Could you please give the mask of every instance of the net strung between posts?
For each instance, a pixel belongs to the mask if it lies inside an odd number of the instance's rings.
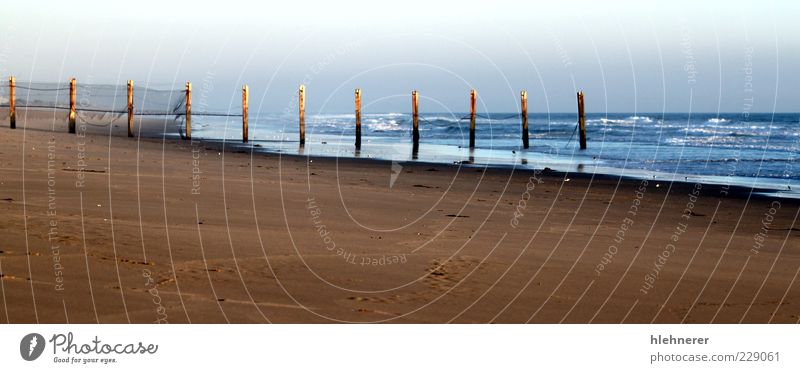
[[[75,106],[78,120],[92,124],[108,124],[121,117],[127,115],[127,85],[85,84],[78,82],[75,89],[76,93]],[[70,108],[70,88],[69,83],[58,83],[24,82],[20,81],[15,83],[15,105],[18,112],[25,109],[47,109],[67,112]],[[157,89],[144,86],[134,86],[133,103],[134,115],[153,116],[172,116],[176,118],[185,114],[185,91],[181,89]],[[0,87],[0,107],[10,107],[10,88],[7,82]]]
[[[82,84],[79,80],[76,84],[76,118],[78,122],[98,126],[108,125],[127,116],[127,85],[91,84]],[[181,125],[185,123],[186,105],[186,93],[184,89],[167,89],[152,87],[145,84],[134,86],[133,105],[135,116],[156,116],[171,117]],[[70,110],[70,83],[55,83],[18,81],[15,85],[15,106],[18,113],[23,113],[27,109],[65,111]],[[230,112],[192,111],[192,117],[242,117],[241,110]],[[8,108],[10,104],[10,89],[8,81],[0,86],[0,108]]]

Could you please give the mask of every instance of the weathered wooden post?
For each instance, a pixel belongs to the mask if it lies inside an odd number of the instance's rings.
[[[192,106],[191,97],[192,87],[191,82],[187,82],[185,86],[185,95],[186,93],[185,102],[185,133],[186,139],[191,140],[191,104]]]
[[[70,81],[70,105],[69,114],[68,133],[76,133],[76,79],[72,78]]]
[[[16,108],[15,85],[15,77],[11,76],[9,79],[9,112],[10,128],[15,130],[16,126]]]
[[[355,116],[356,134],[355,145],[356,149],[361,149],[361,90],[356,88],[355,93]]]
[[[419,130],[418,102],[418,91],[414,90],[412,93],[412,115],[413,129],[412,133],[413,143],[413,148],[415,151],[418,150],[420,137]]]
[[[577,94],[578,105],[579,125],[580,149],[587,149],[586,138],[586,127],[584,103],[584,94],[581,90]]]
[[[134,126],[133,93],[133,80],[127,80],[127,122],[128,137],[134,137]]]
[[[529,135],[528,124],[527,101],[527,93],[524,89],[521,93],[521,110],[522,130],[522,134],[523,148],[528,150],[529,146]]]
[[[248,86],[244,84],[242,91],[242,103],[243,137],[243,143],[248,143],[248,101],[249,97]]]
[[[470,136],[469,145],[470,149],[475,147],[475,141],[476,119],[476,109],[477,91],[473,88],[470,93]]]
[[[300,145],[305,145],[305,89],[304,85],[300,85],[299,90],[298,96],[299,118],[299,139]]]

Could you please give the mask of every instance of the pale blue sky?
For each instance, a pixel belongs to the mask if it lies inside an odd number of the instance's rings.
[[[197,95],[205,91],[212,109],[238,105],[240,85],[246,83],[251,86],[251,107],[256,110],[278,112],[288,107],[299,83],[306,81],[308,112],[350,112],[354,87],[361,87],[367,112],[408,112],[411,89],[422,91],[422,111],[467,111],[469,87],[478,88],[481,111],[517,111],[519,90],[529,91],[531,111],[574,112],[576,88],[585,90],[589,112],[659,112],[663,111],[742,112],[800,111],[800,37],[796,27],[800,9],[797,1],[517,1],[461,1],[443,4],[432,1],[300,1],[258,4],[238,0],[178,2],[144,0],[127,2],[87,1],[14,2],[4,5],[0,35],[0,75],[15,75],[19,80],[64,81],[75,75],[81,82],[124,83],[127,79],[179,86],[191,79]]]

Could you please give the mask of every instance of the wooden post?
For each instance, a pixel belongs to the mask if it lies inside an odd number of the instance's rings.
[[[527,101],[527,94],[524,89],[521,93],[521,108],[522,132],[523,148],[528,150],[529,146],[529,139],[528,124]]]
[[[9,112],[10,128],[15,130],[16,126],[16,108],[15,85],[15,77],[11,76],[9,79]]]
[[[248,143],[248,101],[249,97],[248,86],[244,84],[242,91],[242,103],[243,137],[243,143]]]
[[[191,95],[192,87],[191,82],[187,82],[185,86],[185,135],[186,139],[191,140]]]
[[[419,141],[420,137],[419,130],[418,102],[418,91],[414,90],[412,93],[412,114],[413,130],[412,134],[413,142],[413,146],[414,150],[417,150],[419,146]]]
[[[355,116],[356,134],[355,145],[356,149],[361,149],[361,90],[356,88],[355,93]]]
[[[580,145],[580,149],[587,149],[586,138],[586,123],[585,119],[584,98],[584,93],[581,91],[577,93],[578,106],[579,126]]]
[[[127,110],[128,118],[127,116],[128,122],[128,137],[134,137],[134,123],[133,100],[133,80],[128,80],[127,85]]]
[[[470,149],[475,147],[475,141],[476,119],[476,109],[477,91],[473,88],[470,93],[470,136],[469,145]]]
[[[76,79],[72,78],[70,81],[70,103],[69,116],[68,133],[76,133]]]
[[[298,101],[299,111],[299,141],[300,145],[305,145],[305,89],[304,85],[300,85],[299,90],[298,97],[299,103]]]

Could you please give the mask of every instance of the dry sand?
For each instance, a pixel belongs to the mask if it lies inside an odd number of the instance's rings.
[[[398,177],[390,188],[391,162],[253,154],[233,144],[217,144],[161,139],[159,132],[176,130],[155,120],[137,123],[145,130],[140,138],[126,138],[124,118],[112,128],[88,126],[85,135],[67,134],[64,113],[21,116],[17,130],[8,129],[5,112],[0,112],[0,224],[1,322],[88,323],[229,323],[388,322],[609,323],[736,323],[797,322],[800,311],[800,287],[795,284],[800,263],[800,231],[795,222],[800,209],[797,201],[755,197],[733,188],[650,181],[645,188],[640,180],[414,163],[395,165]]]

